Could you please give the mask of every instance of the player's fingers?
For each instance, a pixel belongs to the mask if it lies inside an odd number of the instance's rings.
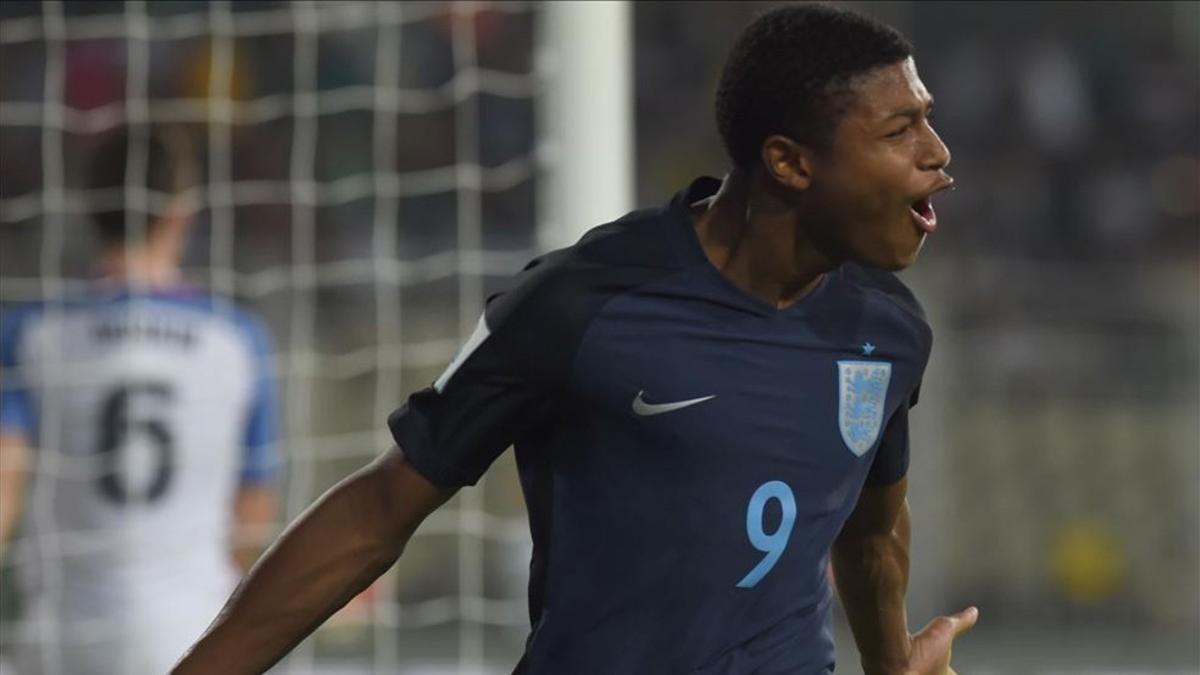
[[[933,619],[920,633],[925,635],[936,643],[949,642],[957,635],[957,627],[958,623],[955,618],[946,616],[940,616]]]
[[[954,615],[936,617],[920,632],[935,643],[951,643],[953,639],[973,626],[978,618],[978,611],[974,606]]]
[[[960,635],[974,626],[978,618],[978,609],[975,607],[970,607],[948,618],[953,622],[954,636]]]

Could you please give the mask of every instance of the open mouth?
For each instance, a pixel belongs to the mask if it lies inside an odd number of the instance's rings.
[[[937,226],[936,214],[932,205],[930,197],[924,197],[913,202],[910,207],[910,212],[913,220],[919,229],[927,233],[931,233],[935,231]]]

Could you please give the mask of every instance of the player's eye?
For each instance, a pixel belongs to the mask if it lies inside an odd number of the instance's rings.
[[[906,125],[886,135],[887,138],[897,138],[903,135],[909,129],[909,125]]]

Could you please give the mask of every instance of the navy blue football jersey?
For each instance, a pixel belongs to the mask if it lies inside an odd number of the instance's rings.
[[[443,487],[473,485],[505,448],[514,446],[534,541],[529,597],[532,629],[516,672],[533,674],[822,673],[832,671],[831,590],[826,570],[830,548],[865,485],[888,485],[904,476],[908,463],[908,409],[915,404],[932,334],[913,295],[891,274],[846,264],[827,274],[806,298],[782,310],[739,289],[709,263],[696,236],[688,205],[716,193],[720,181],[701,177],[662,209],[639,211],[589,232],[579,243],[529,263],[510,290],[491,299],[473,336],[434,386],[414,394],[388,421],[398,445],[416,470]]]

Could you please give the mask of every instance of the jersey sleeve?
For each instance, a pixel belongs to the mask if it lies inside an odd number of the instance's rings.
[[[241,484],[254,484],[266,482],[275,478],[279,463],[279,416],[278,395],[274,370],[272,341],[266,327],[256,320],[244,317],[240,320],[248,337],[252,354],[253,386],[243,438],[243,458],[240,478]]]
[[[908,411],[910,406],[906,403],[900,406],[893,414],[885,428],[866,480],[866,485],[876,487],[891,485],[907,474],[909,462],[909,436]]]
[[[11,312],[0,323],[0,432],[21,434],[28,439],[34,438],[37,424],[30,394],[19,370],[18,354],[28,312]]]
[[[574,284],[561,275],[564,265],[538,260],[527,266],[510,291],[491,298],[474,331],[451,364],[432,386],[413,394],[404,405],[389,416],[388,425],[397,445],[414,468],[436,485],[449,488],[475,484],[491,464],[505,449],[550,420],[583,326],[589,313],[579,309],[588,304],[586,291],[573,292]]]
[[[544,401],[541,392],[516,368],[498,340],[492,339],[485,314],[473,335],[454,362],[433,386],[413,394],[404,406],[389,416],[389,427],[398,445],[411,465],[431,481],[445,488],[475,484],[493,461],[518,437],[525,422]]]
[[[430,481],[447,488],[474,484],[505,448],[550,430],[561,419],[575,356],[592,320],[611,298],[678,268],[668,244],[644,213],[637,212],[589,231],[576,245],[548,254],[530,263],[515,279],[510,290],[489,299],[482,318],[454,361],[432,386],[418,392],[388,418],[389,427],[396,442],[408,461]]]
[[[881,440],[866,480],[866,485],[876,487],[891,485],[906,475],[909,466],[910,448],[908,416],[911,409],[917,405],[921,387],[919,380],[906,401],[899,406],[888,421],[884,429]]]

